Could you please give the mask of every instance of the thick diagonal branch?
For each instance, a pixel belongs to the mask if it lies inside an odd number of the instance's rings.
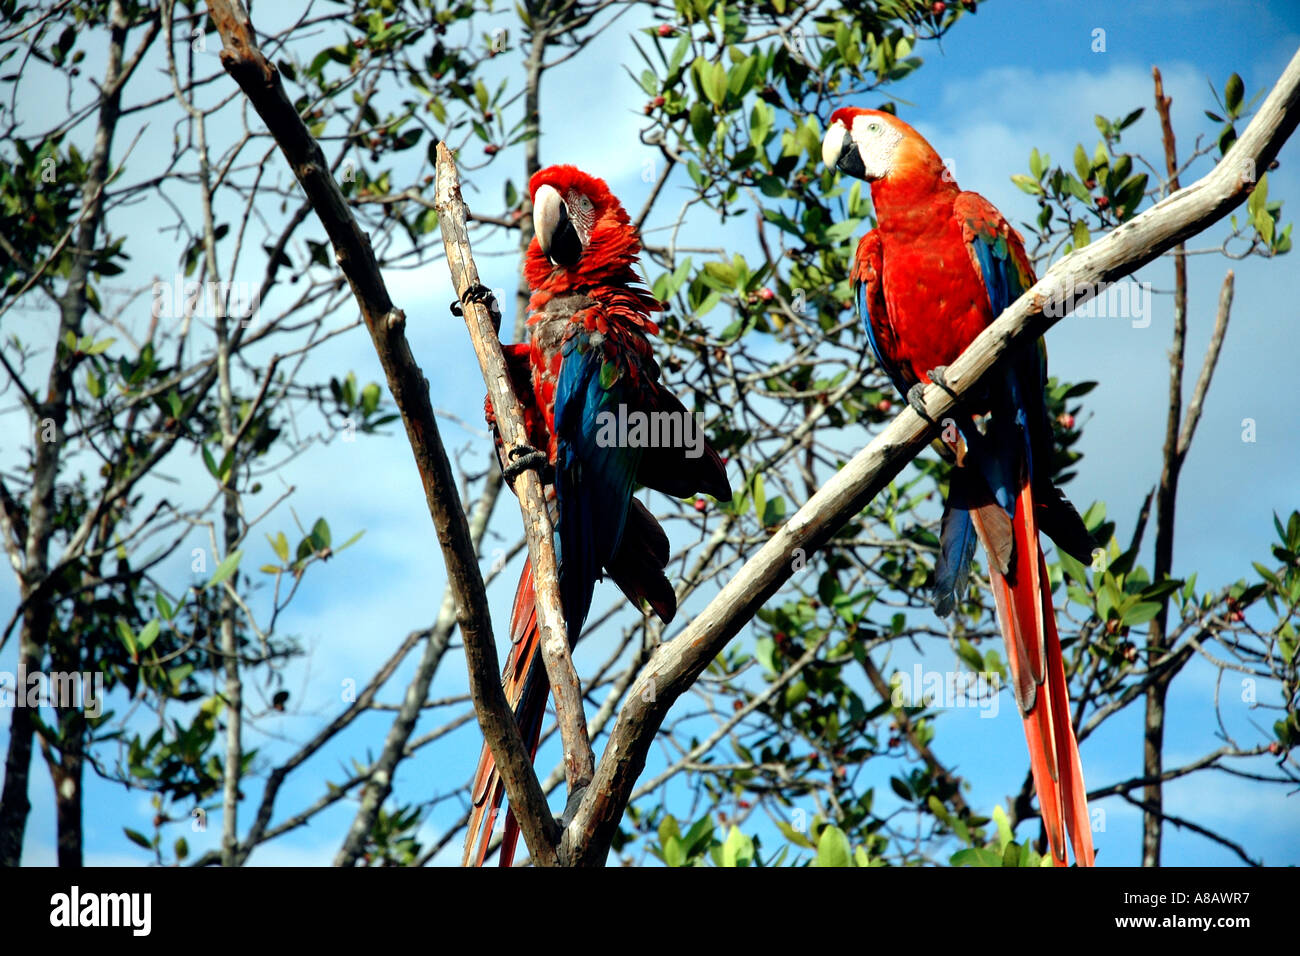
[[[480,714],[488,714],[483,731],[503,758],[498,765],[511,795],[516,796],[522,830],[534,860],[554,860],[558,831],[530,765],[527,752],[495,675],[498,668],[484,585],[462,505],[429,398],[427,382],[412,355],[404,333],[405,315],[390,299],[368,238],[352,215],[320,149],[287,96],[276,67],[258,49],[248,14],[237,0],[210,0],[208,8],[223,41],[222,64],[243,90],[276,141],[328,235],[337,261],[352,288],[406,430],[446,564],[449,584],[455,592],[458,622],[466,644],[483,654],[492,679],[472,688]]]
[[[586,787],[594,773],[594,759],[587,732],[580,682],[572,661],[561,602],[551,521],[540,476],[535,469],[524,469],[514,478],[513,487],[521,506],[534,579],[541,654],[551,684],[564,750],[564,764],[570,796]],[[508,456],[528,448],[528,436],[520,403],[513,390],[498,336],[487,307],[477,301],[465,301],[463,313],[496,416],[498,429]],[[479,277],[473,260],[466,227],[466,213],[457,168],[445,142],[437,145],[437,170],[435,202],[453,284],[458,298],[479,285]]]

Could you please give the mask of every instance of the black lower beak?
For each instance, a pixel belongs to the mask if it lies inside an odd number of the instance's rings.
[[[844,143],[836,163],[837,168],[846,174],[852,177],[865,180],[865,168],[859,151],[856,145],[850,137],[845,136]]]
[[[566,267],[574,266],[581,257],[582,249],[581,242],[577,231],[569,217],[566,206],[561,205],[559,219],[550,243],[548,255],[555,264]]]

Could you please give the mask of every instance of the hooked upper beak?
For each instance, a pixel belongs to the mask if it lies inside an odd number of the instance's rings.
[[[551,185],[541,185],[535,194],[533,216],[535,233],[542,251],[557,265],[568,267],[575,265],[579,260],[583,251],[581,240],[571,220],[566,206],[559,192]]]
[[[828,130],[823,142],[822,157],[825,165],[835,168],[852,177],[865,180],[866,173],[860,152],[843,124],[837,121]]]

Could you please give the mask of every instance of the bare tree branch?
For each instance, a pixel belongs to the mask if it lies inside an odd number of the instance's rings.
[[[594,770],[594,759],[588,737],[579,679],[572,661],[560,596],[552,526],[540,476],[535,466],[522,470],[514,480],[514,490],[519,498],[534,577],[541,653],[551,685],[564,748],[566,778],[570,796],[589,784]],[[516,460],[521,453],[531,451],[519,401],[514,395],[503,355],[488,309],[481,302],[466,302],[464,315],[489,393],[508,460]],[[480,284],[467,239],[465,209],[455,164],[445,144],[439,144],[436,196],[439,219],[454,287],[463,301],[466,292]],[[478,664],[480,655],[467,647],[467,661]],[[471,665],[471,679],[481,677]],[[488,673],[488,679],[498,680],[496,673]]]

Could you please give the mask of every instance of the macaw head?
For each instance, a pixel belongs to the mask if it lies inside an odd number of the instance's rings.
[[[861,108],[842,108],[832,113],[830,125],[824,138],[822,151],[825,164],[853,177],[872,183],[894,180],[920,173],[936,175],[946,182],[952,182],[942,160],[926,140],[911,126],[889,113]]]
[[[575,273],[626,266],[636,260],[640,245],[627,213],[602,179],[591,176],[571,165],[556,165],[540,170],[530,181],[536,249],[558,270]]]

